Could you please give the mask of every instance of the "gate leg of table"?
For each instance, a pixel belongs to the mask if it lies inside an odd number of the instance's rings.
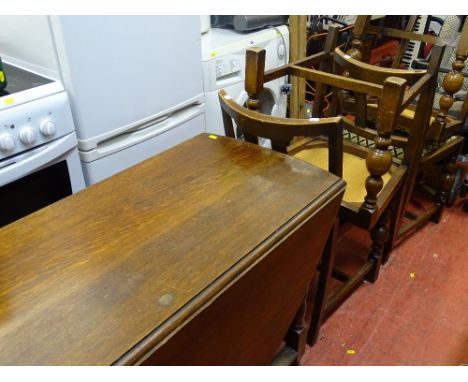
[[[322,323],[326,315],[326,303],[328,295],[328,281],[331,275],[334,266],[336,250],[335,246],[337,239],[339,228],[339,221],[337,218],[328,238],[321,261],[318,280],[315,293],[314,294],[313,303],[311,303],[311,311],[310,324],[308,329],[307,342],[311,347],[316,343]]]
[[[285,338],[286,345],[297,351],[297,355],[296,364],[299,364],[301,358],[305,350],[306,343],[312,346],[317,340],[320,327],[325,316],[326,301],[328,289],[328,282],[334,265],[335,257],[335,245],[337,240],[339,228],[339,219],[335,219],[323,252],[318,277],[314,277],[310,284],[303,302],[296,316],[290,329]]]
[[[307,332],[308,327],[306,319],[307,302],[308,298],[309,290],[308,290],[298,311],[289,330],[285,337],[285,342],[288,347],[296,351],[297,355],[294,364],[299,365],[301,359],[305,351]]]

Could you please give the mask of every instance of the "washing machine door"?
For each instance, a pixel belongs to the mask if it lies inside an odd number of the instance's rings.
[[[260,108],[258,111],[263,114],[282,117],[285,117],[285,110],[280,103],[280,97],[281,97],[278,93],[279,89],[279,85],[275,87],[276,83],[272,86],[265,86],[263,90],[259,96],[260,104]],[[243,90],[236,100],[238,104],[243,105],[245,108],[248,97],[248,94]],[[268,139],[259,138],[259,144],[265,147],[271,148],[271,141]],[[235,133],[237,139],[244,139],[242,129],[236,126],[235,127]],[[276,88],[276,91],[272,90]]]

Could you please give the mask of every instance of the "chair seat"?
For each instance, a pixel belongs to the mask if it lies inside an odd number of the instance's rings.
[[[364,158],[344,152],[343,155],[343,178],[347,184],[343,200],[352,203],[362,203],[367,192],[365,186],[365,180],[369,175]],[[328,171],[328,148],[324,147],[305,149],[293,155],[294,157],[305,161],[323,169]],[[382,177],[385,185],[392,176],[389,172]]]
[[[404,117],[410,119],[414,119],[415,111],[411,106],[407,108],[400,114]],[[377,105],[375,104],[368,104],[368,109],[370,113],[370,114],[374,119],[377,109]],[[436,119],[435,115],[431,115],[430,120],[430,124],[432,124],[435,120]]]
[[[411,109],[407,108],[400,114],[410,119],[414,119],[415,111]],[[430,124],[432,124],[435,120],[436,118],[433,116],[431,116],[430,119]]]

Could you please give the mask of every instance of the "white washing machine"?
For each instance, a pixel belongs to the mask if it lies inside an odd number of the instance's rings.
[[[224,89],[241,105],[245,104],[248,96],[244,89],[245,69],[245,52],[248,47],[260,47],[266,49],[265,70],[269,70],[288,63],[289,55],[289,31],[287,26],[273,27],[250,33],[242,33],[227,29],[213,28],[201,36],[202,44],[202,57],[206,115],[206,132],[225,136],[218,95],[219,89]],[[287,95],[281,91],[281,87],[287,83],[287,77],[283,77],[265,84],[263,92],[260,96],[261,106],[261,112],[266,114],[284,117],[286,113],[287,103]]]

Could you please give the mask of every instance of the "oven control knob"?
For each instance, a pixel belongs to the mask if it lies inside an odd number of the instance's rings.
[[[54,121],[49,119],[42,121],[39,128],[40,131],[45,137],[49,137],[54,135],[56,131],[56,125]]]
[[[19,136],[21,141],[26,145],[33,145],[36,140],[36,133],[32,127],[24,127],[24,128],[20,130]]]
[[[0,137],[0,151],[7,153],[13,151],[15,147],[15,142],[14,137],[10,134],[1,134]]]

